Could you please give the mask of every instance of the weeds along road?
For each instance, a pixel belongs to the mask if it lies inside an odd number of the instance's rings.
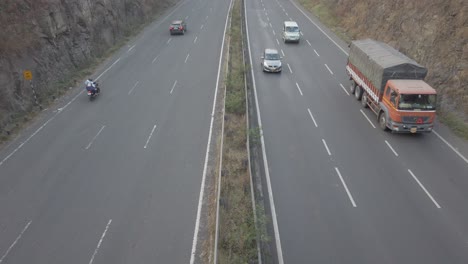
[[[190,263],[192,246],[209,132],[224,32],[230,2],[209,0],[182,1],[146,28],[93,76],[99,81],[103,93],[91,103],[78,87],[71,100],[61,105],[10,145],[0,152],[0,263],[155,263]],[[171,36],[169,32],[170,21],[184,18],[189,26],[185,35]]]
[[[347,91],[348,79],[345,73],[347,46],[293,2],[286,0],[254,0],[245,2],[247,23],[253,71],[265,144],[267,165],[276,214],[277,225],[272,235],[278,249],[278,263],[468,263],[467,243],[468,239],[468,167],[467,152],[453,150],[454,146],[445,143],[457,141],[452,138],[441,140],[438,133],[423,135],[402,135],[386,133],[378,129],[376,118],[370,110],[364,109]],[[259,63],[264,48],[277,48],[283,56],[283,72],[279,74],[264,74]],[[284,44],[281,37],[282,24],[289,19],[298,22],[303,34],[300,44]],[[460,142],[459,149],[466,149],[466,142]]]

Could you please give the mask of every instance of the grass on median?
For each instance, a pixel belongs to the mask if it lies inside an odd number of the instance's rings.
[[[249,167],[247,145],[246,100],[244,76],[245,69],[243,59],[241,21],[241,0],[235,0],[231,15],[230,41],[228,73],[226,84],[225,113],[223,153],[223,163],[221,183],[219,240],[218,249],[218,263],[256,263],[256,240],[257,236],[251,199]]]

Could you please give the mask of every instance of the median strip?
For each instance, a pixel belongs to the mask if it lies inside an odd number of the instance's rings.
[[[235,0],[233,6],[231,17],[230,39],[228,67],[228,74],[226,82],[226,90],[223,146],[219,208],[219,235],[217,249],[218,249],[216,263],[257,263],[256,232],[250,181],[249,158],[247,146],[247,123],[245,81],[242,41],[241,0]]]

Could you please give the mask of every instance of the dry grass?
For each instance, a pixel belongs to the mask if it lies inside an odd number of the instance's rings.
[[[451,112],[442,111],[438,111],[438,118],[440,122],[446,125],[457,135],[464,139],[468,140],[468,124],[464,122],[463,121],[462,119]]]
[[[351,42],[351,37],[347,34],[345,30],[339,26],[339,20],[330,7],[326,4],[322,3],[322,1],[316,0],[299,0],[298,2],[303,6],[310,12],[314,14],[323,23],[329,28],[343,40],[347,42]]]

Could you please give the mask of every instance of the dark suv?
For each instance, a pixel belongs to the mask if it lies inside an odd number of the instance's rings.
[[[187,30],[187,26],[185,21],[183,20],[176,20],[172,22],[169,29],[171,35],[178,34],[185,34],[186,30]]]

